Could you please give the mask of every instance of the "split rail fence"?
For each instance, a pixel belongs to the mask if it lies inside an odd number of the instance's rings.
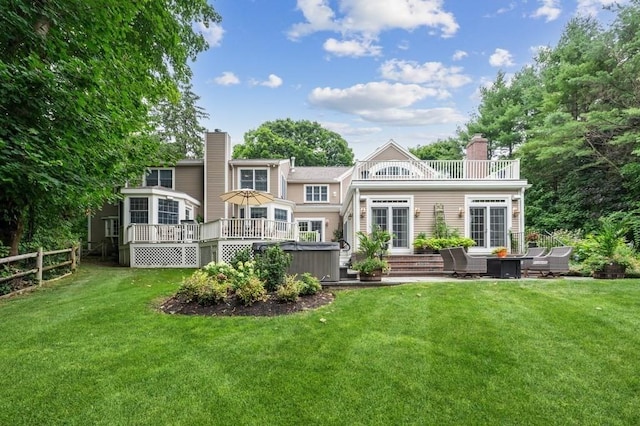
[[[35,275],[35,281],[37,285],[43,284],[43,273],[54,269],[68,266],[74,272],[80,260],[80,249],[78,244],[73,247],[59,250],[45,251],[41,248],[36,252],[3,258],[0,258],[0,265],[9,264],[25,261],[31,259],[35,259],[35,265],[30,264],[27,269],[20,268],[13,274],[4,276],[0,276],[0,283],[24,277],[31,275]],[[45,257],[50,256],[62,255],[67,252],[66,260],[60,261],[59,263],[45,264]],[[11,272],[11,267],[7,269]]]

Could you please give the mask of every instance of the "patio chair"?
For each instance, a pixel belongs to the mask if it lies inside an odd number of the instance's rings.
[[[527,270],[538,272],[543,276],[556,276],[556,275],[569,272],[569,259],[573,248],[568,246],[561,247],[553,247],[548,254],[537,257],[531,261],[532,263]]]
[[[441,256],[443,260],[443,274],[450,274],[456,276],[457,274],[455,270],[455,262],[449,248],[445,248],[439,250]]]
[[[523,257],[533,257],[533,259],[523,259],[521,262],[521,269],[525,277],[528,275],[528,271],[532,264],[533,260],[544,255],[546,248],[544,247],[529,247]]]
[[[461,247],[454,247],[449,249],[454,261],[454,272],[463,277],[470,275],[481,275],[487,273],[487,259],[484,257],[477,257],[471,256]]]

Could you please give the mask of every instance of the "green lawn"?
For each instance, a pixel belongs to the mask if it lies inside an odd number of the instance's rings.
[[[0,425],[70,424],[163,425],[234,424],[278,425],[339,424],[528,424],[623,425],[640,424],[640,280],[593,281],[589,280],[491,281],[467,280],[337,292],[335,303],[315,311],[275,318],[182,317],[158,313],[153,307],[174,291],[187,270],[139,270],[84,265],[77,274],[26,296],[0,302]]]

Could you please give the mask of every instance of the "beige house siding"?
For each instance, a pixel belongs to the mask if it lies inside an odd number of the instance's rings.
[[[176,190],[187,194],[203,203],[204,197],[204,169],[203,165],[189,164],[191,165],[178,165],[175,169],[175,175]],[[204,217],[204,210],[202,204],[194,210],[194,214],[196,217],[200,215]]]
[[[119,204],[105,204],[101,209],[93,214],[90,218],[90,226],[91,234],[89,237],[89,243],[100,243],[105,241],[105,222],[102,218],[109,217],[119,217]]]
[[[413,223],[413,236],[424,231],[428,237],[432,236],[435,219],[435,208],[438,203],[443,205],[445,220],[448,226],[459,230],[460,234],[464,236],[465,222],[467,215],[465,201],[467,196],[482,195],[491,195],[512,198],[520,193],[516,191],[506,191],[484,190],[477,191],[459,190],[439,190],[430,189],[426,190],[403,191],[399,190],[379,191],[360,191],[360,198],[383,197],[388,198],[396,196],[400,198],[413,197],[413,205],[414,211],[410,212]],[[517,201],[513,200],[507,213],[511,219],[511,232],[520,232],[518,218],[513,216],[513,208],[517,206]],[[367,216],[370,212],[366,211],[365,218],[360,219],[359,231],[370,232],[367,228]],[[421,209],[419,216],[415,217],[415,208]],[[359,207],[366,207],[366,202],[362,201]],[[462,215],[459,214],[462,208]]]
[[[338,182],[326,183],[315,182],[310,184],[296,182],[294,183],[289,183],[287,190],[287,198],[297,204],[309,204],[318,205],[341,204],[340,195],[340,185]],[[305,202],[305,187],[308,185],[328,185],[328,202]]]
[[[394,145],[388,145],[379,151],[374,153],[367,161],[377,161],[400,160],[404,160],[411,159],[405,153],[401,151]]]
[[[221,132],[209,132],[206,134],[204,179],[205,179],[204,191],[206,191],[204,207],[205,211],[204,216],[205,221],[210,221],[227,216],[225,215],[225,203],[221,202],[219,196],[223,193],[227,191],[228,169],[228,163],[231,153],[231,148],[230,139],[227,133]]]

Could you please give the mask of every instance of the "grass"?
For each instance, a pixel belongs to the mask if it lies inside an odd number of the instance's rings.
[[[335,302],[318,310],[277,318],[182,317],[160,314],[153,308],[174,291],[187,270],[140,270],[83,265],[79,273],[29,295],[0,302],[0,424],[130,425],[135,424],[279,424],[576,424],[640,425],[640,280],[457,281],[338,292]]]

